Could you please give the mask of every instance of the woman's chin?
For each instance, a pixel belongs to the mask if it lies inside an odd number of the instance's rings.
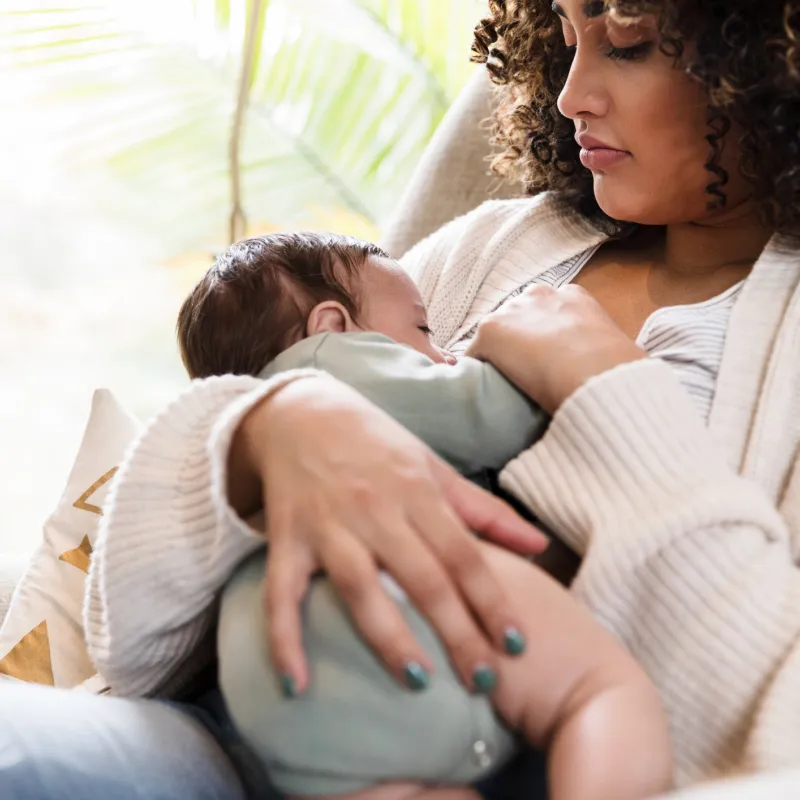
[[[645,205],[635,202],[630,195],[624,197],[622,192],[597,191],[597,181],[595,181],[595,197],[600,208],[608,217],[616,221],[643,224],[652,224],[650,210]]]
[[[703,218],[706,214],[704,201],[696,202],[695,195],[675,198],[666,194],[644,189],[614,176],[594,173],[594,190],[595,198],[601,210],[613,220],[643,225],[658,226],[690,222]]]

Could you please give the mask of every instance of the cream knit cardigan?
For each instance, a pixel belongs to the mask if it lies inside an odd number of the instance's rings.
[[[679,785],[721,773],[800,765],[800,570],[795,563],[800,541],[800,253],[774,237],[755,266],[734,308],[709,423],[705,425],[668,365],[652,359],[625,365],[593,378],[562,405],[544,438],[506,467],[501,481],[586,557],[572,591],[633,652],[656,682],[671,718]],[[247,409],[294,375],[262,382],[243,376],[199,381],[154,419],[124,460],[112,493],[90,572],[84,613],[89,649],[97,667],[119,695],[167,694],[202,666],[215,619],[215,598],[236,563],[261,543],[251,528],[235,516],[225,500],[225,460],[232,432]],[[403,261],[421,286],[439,342],[455,341],[479,316],[473,305],[488,275],[500,301],[508,290],[604,239],[600,232],[546,194],[535,199],[491,201],[441,229],[411,251]],[[547,658],[547,642],[532,643]]]

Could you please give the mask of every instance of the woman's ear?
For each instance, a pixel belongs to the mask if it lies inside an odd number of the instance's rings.
[[[359,330],[346,307],[337,301],[324,301],[315,306],[310,313],[306,325],[306,335],[311,336],[323,333],[341,333]]]

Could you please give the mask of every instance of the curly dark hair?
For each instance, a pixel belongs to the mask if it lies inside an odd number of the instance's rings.
[[[707,161],[709,208],[724,206],[728,176],[719,163],[722,140],[734,124],[744,132],[740,140],[740,172],[750,186],[764,223],[772,230],[795,236],[800,235],[800,0],[606,0],[605,5],[623,18],[655,13],[661,35],[660,50],[706,88],[709,156]],[[559,113],[555,104],[568,75],[572,58],[549,0],[489,0],[489,16],[476,26],[472,60],[486,64],[493,81],[502,87],[502,100],[495,114],[493,140],[500,150],[492,165],[499,174],[522,181],[529,194],[553,189],[575,205],[580,212],[599,221],[605,219],[593,196],[591,173],[580,165],[573,123]],[[695,45],[688,54],[685,43],[690,41]]]

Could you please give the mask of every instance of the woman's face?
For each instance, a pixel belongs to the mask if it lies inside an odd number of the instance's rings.
[[[604,11],[603,3],[578,0],[560,0],[552,6],[560,17],[566,44],[574,49],[574,60],[557,106],[562,114],[573,120],[584,166],[592,171],[595,196],[602,210],[613,219],[656,225],[707,220],[720,213],[707,210],[710,197],[704,189],[716,178],[705,167],[709,152],[705,89],[659,51],[655,17],[644,16],[634,24],[625,24]],[[723,188],[728,212],[747,197],[747,190],[737,170],[738,155],[729,137],[719,162],[728,174],[728,182]]]

